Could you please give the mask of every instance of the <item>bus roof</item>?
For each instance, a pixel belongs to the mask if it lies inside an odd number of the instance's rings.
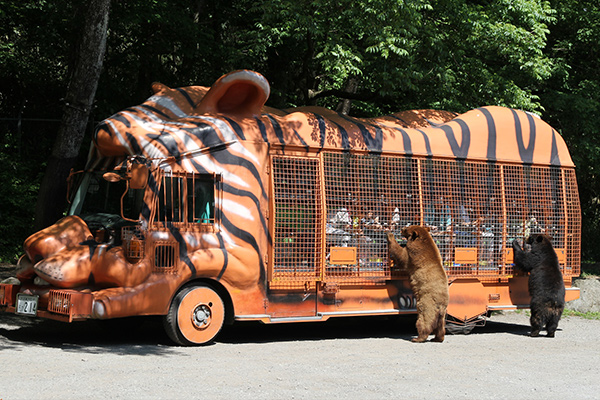
[[[90,160],[111,157],[121,158],[127,156],[140,155],[151,159],[172,157],[176,158],[244,141],[269,143],[274,148],[314,151],[363,151],[371,153],[394,153],[409,156],[420,156],[574,167],[573,162],[563,139],[555,130],[534,114],[497,106],[480,107],[460,115],[444,111],[430,110],[413,110],[376,118],[359,119],[318,107],[306,107],[288,110],[278,110],[263,106],[269,91],[262,76],[251,71],[243,71],[246,75],[237,80],[234,73],[221,77],[212,88],[197,86],[172,89],[160,84],[152,85],[156,93],[140,105],[126,109],[101,122],[94,135],[95,153],[90,155]]]

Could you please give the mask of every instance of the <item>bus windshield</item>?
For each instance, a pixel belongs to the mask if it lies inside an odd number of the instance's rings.
[[[101,214],[107,214],[121,216],[121,199],[126,191],[127,191],[123,199],[123,215],[125,218],[138,220],[140,214],[143,201],[143,189],[131,189],[127,190],[127,182],[123,180],[116,182],[108,182],[103,177],[103,172],[88,172],[83,175],[79,186],[74,196],[69,213],[71,215],[77,215],[86,220],[91,217]]]

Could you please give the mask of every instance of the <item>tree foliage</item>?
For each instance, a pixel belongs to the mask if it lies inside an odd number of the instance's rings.
[[[595,0],[571,1],[555,1],[551,5],[556,9],[557,21],[550,35],[547,52],[554,61],[552,76],[546,81],[540,96],[546,109],[547,121],[562,133],[568,145],[577,168],[578,182],[582,212],[583,256],[585,260],[600,261],[600,240],[596,238],[600,228],[600,145],[598,141],[600,134],[600,43],[600,4]]]
[[[416,108],[438,108],[460,112],[492,103],[536,112],[558,129],[566,139],[578,168],[584,227],[584,257],[600,260],[600,246],[586,245],[586,239],[600,225],[599,184],[595,184],[600,158],[600,148],[594,141],[598,131],[600,10],[596,0],[516,0],[280,0],[260,1],[238,0],[125,0],[112,2],[106,55],[91,119],[98,120],[147,98],[153,80],[175,87],[194,84],[209,85],[222,74],[240,68],[254,69],[264,74],[273,86],[268,105],[282,108],[312,104],[342,109],[358,117]],[[85,0],[0,0],[0,117],[13,120],[0,124],[0,132],[10,134],[12,146],[28,156],[15,163],[32,172],[28,176],[37,176],[57,133],[56,123],[37,125],[35,130],[20,129],[18,122],[39,119],[59,120],[69,78],[77,52],[74,45],[82,26]],[[10,159],[9,146],[0,151]]]

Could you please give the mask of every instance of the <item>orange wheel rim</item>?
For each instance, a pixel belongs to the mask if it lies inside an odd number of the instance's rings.
[[[197,288],[185,295],[179,306],[177,317],[178,326],[183,336],[192,343],[205,343],[211,340],[220,330],[223,324],[225,311],[223,302],[219,295],[210,288]]]

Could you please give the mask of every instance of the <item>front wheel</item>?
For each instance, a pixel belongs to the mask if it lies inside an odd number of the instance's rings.
[[[204,285],[195,285],[184,288],[177,294],[173,300],[168,313],[164,318],[164,323],[165,329],[169,337],[176,343],[182,345],[199,345],[211,343],[220,331],[223,326],[225,318],[225,305],[220,295],[211,287]]]

